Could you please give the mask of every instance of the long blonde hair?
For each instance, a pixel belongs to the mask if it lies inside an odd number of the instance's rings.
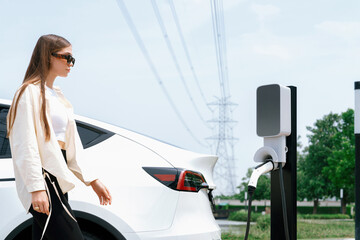
[[[9,122],[7,137],[9,137],[11,131],[13,126],[16,115],[18,103],[19,100],[24,91],[29,84],[35,84],[40,82],[41,96],[41,109],[40,118],[43,123],[45,130],[45,140],[48,141],[50,140],[50,130],[48,121],[46,115],[45,85],[45,80],[48,75],[50,67],[50,62],[51,54],[71,45],[69,41],[62,37],[57,35],[51,34],[47,34],[49,35],[44,35],[39,38],[33,51],[31,59],[28,67],[22,84],[14,96],[18,95],[15,100],[15,96],[10,109],[8,118]]]

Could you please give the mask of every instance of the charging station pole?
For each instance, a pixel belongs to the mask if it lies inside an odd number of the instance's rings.
[[[286,205],[290,239],[295,240],[297,239],[297,172],[297,88],[293,86],[289,86],[291,93],[291,134],[286,139],[286,145],[288,149],[286,156],[287,161],[283,169],[284,187],[285,187]],[[279,171],[271,171],[271,240],[285,240],[284,221],[282,211],[282,204],[280,188]],[[360,218],[359,214],[356,215]]]
[[[360,82],[355,82],[354,86],[355,90],[355,102],[354,121],[355,143],[355,238],[356,240],[360,240],[360,183],[360,129],[360,115],[359,117],[360,111]]]

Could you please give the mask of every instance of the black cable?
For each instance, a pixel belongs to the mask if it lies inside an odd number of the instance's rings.
[[[282,202],[283,216],[284,224],[285,234],[286,240],[290,240],[289,233],[288,223],[287,216],[286,202],[285,197],[285,191],[283,178],[282,163],[279,163],[279,172],[280,182],[281,196]]]
[[[248,212],[247,224],[245,236],[244,240],[247,240],[250,228],[251,211],[252,197],[256,188],[252,186],[248,186],[249,201]]]

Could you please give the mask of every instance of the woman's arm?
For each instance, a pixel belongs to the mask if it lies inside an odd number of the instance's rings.
[[[35,211],[49,214],[49,202],[47,194],[46,195],[45,185],[42,173],[42,166],[37,142],[35,122],[36,117],[34,113],[33,100],[29,87],[27,87],[18,101],[16,116],[14,120],[13,126],[9,135],[13,164],[20,176],[28,192],[30,192],[32,196],[32,204]],[[13,102],[13,106],[18,94],[15,95]],[[8,120],[8,127],[9,125],[9,118]]]
[[[98,178],[90,183],[93,189],[98,196],[100,201],[101,206],[102,205],[105,205],[110,204],[111,206],[112,201],[112,197],[109,191],[103,183],[102,184]]]
[[[33,99],[29,87],[27,87],[18,101],[16,116],[9,137],[14,168],[19,172],[28,192],[32,192],[41,190],[45,190],[45,185],[42,173],[42,166],[37,142],[35,120],[36,119],[33,108]]]
[[[36,191],[31,193],[32,195],[32,201],[33,209],[36,211],[49,215],[49,201],[48,196],[45,190],[39,190],[41,191]]]
[[[77,128],[75,121],[70,121],[70,124],[68,126],[69,136],[73,133],[73,138],[69,139],[68,140],[69,147],[75,147],[76,157],[76,162],[67,163],[69,168],[77,178],[83,182],[87,186],[91,185],[93,189],[98,196],[100,201],[100,204],[103,205],[111,204],[112,200],[112,197],[109,191],[105,186],[98,178],[97,174],[89,174],[92,169],[86,168],[86,164],[82,164],[82,161],[84,161],[84,157],[82,154],[84,150],[82,144]],[[72,106],[68,100],[65,97],[58,87],[58,93],[60,97],[67,105],[67,106],[71,108],[71,116],[73,119],[73,113]]]

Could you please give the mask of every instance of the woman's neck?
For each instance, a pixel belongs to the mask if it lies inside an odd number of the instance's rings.
[[[46,86],[47,86],[52,89],[53,88],[53,84],[55,80],[56,76],[57,75],[53,75],[49,74],[46,78],[45,82]]]

